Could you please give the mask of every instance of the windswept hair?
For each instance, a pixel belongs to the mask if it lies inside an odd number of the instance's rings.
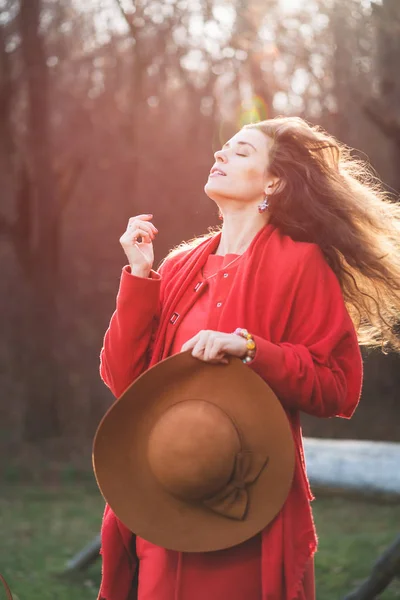
[[[269,198],[270,223],[294,240],[315,243],[319,245],[340,283],[346,306],[356,328],[360,345],[372,347],[390,348],[400,352],[398,329],[400,318],[400,206],[387,192],[368,164],[353,156],[350,149],[320,128],[296,117],[280,117],[246,125],[244,129],[257,129],[269,139],[269,162],[266,172],[279,178],[281,183]]]
[[[271,222],[294,240],[311,242],[319,245],[340,283],[346,305],[357,331],[360,344],[368,346],[389,346],[400,351],[400,341],[395,331],[400,319],[400,205],[391,199],[366,163],[352,156],[351,150],[318,127],[307,124],[304,120],[294,117],[283,117],[248,125],[244,128],[256,128],[272,140],[269,152],[268,172],[281,180],[281,185],[269,199]]]

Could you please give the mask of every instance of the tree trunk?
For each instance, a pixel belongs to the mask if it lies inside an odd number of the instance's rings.
[[[384,0],[380,3],[373,3],[373,22],[375,26],[377,51],[376,60],[376,69],[379,80],[379,91],[377,95],[373,96],[365,103],[364,110],[369,117],[381,130],[393,146],[393,181],[388,182],[395,190],[400,191],[400,178],[398,166],[400,161],[400,73],[399,69],[400,51],[400,5],[398,0]]]
[[[25,337],[26,342],[22,357],[22,366],[27,384],[27,403],[24,422],[24,438],[29,442],[59,435],[62,427],[57,413],[57,404],[61,393],[66,391],[61,386],[61,372],[56,355],[57,301],[57,277],[60,215],[55,176],[51,159],[50,114],[48,98],[48,75],[44,43],[40,30],[41,0],[21,0],[19,17],[28,104],[27,113],[27,143],[30,162],[30,174],[31,187],[24,204],[31,207],[31,222],[29,238],[26,242],[25,270],[31,290],[31,311],[27,318]]]

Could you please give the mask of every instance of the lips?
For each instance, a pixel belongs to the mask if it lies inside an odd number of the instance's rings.
[[[213,167],[210,172],[210,177],[222,176],[226,176],[226,173],[221,169],[217,167]]]

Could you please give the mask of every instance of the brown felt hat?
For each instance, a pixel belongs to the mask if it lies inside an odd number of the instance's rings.
[[[232,358],[228,365],[215,365],[201,361],[184,352],[166,359],[141,375],[110,408],[102,420],[95,435],[93,450],[93,467],[100,491],[118,518],[135,534],[161,547],[186,552],[203,552],[228,548],[249,539],[267,526],[280,510],[289,492],[294,470],[294,444],[289,422],[279,401],[267,384],[238,358]]]

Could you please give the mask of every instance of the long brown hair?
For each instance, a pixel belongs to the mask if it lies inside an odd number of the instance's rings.
[[[340,283],[346,306],[356,328],[360,345],[381,348],[384,352],[389,346],[400,353],[400,340],[396,332],[400,319],[400,206],[387,192],[368,164],[353,156],[350,149],[317,126],[312,126],[299,117],[280,117],[246,125],[243,127],[258,129],[270,139],[268,173],[279,178],[281,182],[274,194],[269,197],[269,222],[294,240],[315,243],[319,245]],[[209,234],[182,244],[173,250],[171,254],[190,248],[216,233],[216,229]]]
[[[400,352],[400,341],[395,332],[400,320],[400,205],[385,191],[383,186],[366,163],[354,157],[351,150],[321,129],[297,117],[282,117],[247,125],[244,128],[254,128],[265,134],[270,140],[268,172],[282,180],[276,191],[269,199],[270,223],[295,240],[315,243],[319,245],[339,280],[346,305],[356,327],[360,344],[372,347],[381,346],[383,350],[388,346]]]

